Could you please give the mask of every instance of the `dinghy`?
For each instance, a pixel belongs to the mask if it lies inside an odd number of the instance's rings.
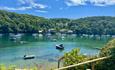
[[[24,55],[23,59],[26,59],[24,60],[29,59],[34,59],[35,57],[35,55]]]
[[[63,50],[64,49],[63,44],[59,44],[61,45],[56,45],[56,49]]]

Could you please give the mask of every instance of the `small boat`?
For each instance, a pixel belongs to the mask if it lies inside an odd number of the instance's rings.
[[[24,60],[29,59],[34,59],[35,57],[35,55],[24,55],[23,59],[26,59]]]
[[[62,49],[64,49],[63,44],[59,44],[61,45],[56,45],[56,49],[64,50]]]

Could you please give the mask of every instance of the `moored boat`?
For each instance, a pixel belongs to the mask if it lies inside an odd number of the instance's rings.
[[[26,59],[24,60],[29,59],[34,59],[35,57],[35,55],[24,55],[23,59]]]
[[[56,45],[56,49],[58,49],[63,50],[64,48],[63,44],[59,44],[61,45]]]

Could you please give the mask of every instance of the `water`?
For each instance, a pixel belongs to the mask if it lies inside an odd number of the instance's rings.
[[[17,34],[19,35],[9,34],[10,35],[4,34],[6,35],[0,35],[0,64],[9,65],[14,65],[18,67],[22,67],[22,68],[27,66],[30,67],[37,64],[40,66],[41,65],[44,67],[42,68],[57,66],[57,61],[59,57],[63,56],[63,54],[70,51],[75,48],[80,48],[80,52],[81,54],[90,55],[95,55],[99,53],[99,50],[95,48],[102,48],[107,41],[107,39],[103,39],[99,40],[97,37],[97,39],[84,37],[79,37],[75,35],[60,35],[62,34],[57,35],[49,36],[51,35],[46,35],[44,36],[40,34],[32,34],[34,35],[28,34]],[[35,59],[28,60],[24,60],[23,57],[25,54],[30,55],[35,55]],[[55,48],[55,46],[58,44],[63,44],[65,48],[63,51],[60,51]]]

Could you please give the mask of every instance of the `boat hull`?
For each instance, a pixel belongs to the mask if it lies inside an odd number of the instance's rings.
[[[63,47],[56,46],[56,50],[57,49],[63,50],[65,48]]]
[[[23,58],[24,60],[29,59],[34,59],[36,57],[34,56],[24,56]]]

